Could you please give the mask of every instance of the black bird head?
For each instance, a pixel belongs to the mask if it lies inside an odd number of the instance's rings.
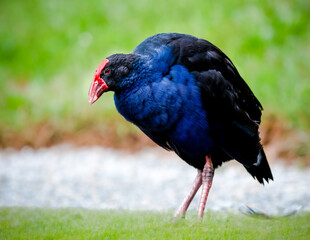
[[[139,58],[137,55],[131,54],[115,54],[103,60],[97,68],[95,72],[94,78],[89,90],[89,103],[92,104],[99,99],[99,98],[104,92],[111,91],[117,91],[124,88],[128,87],[132,83],[132,79],[130,78],[130,74],[137,64],[136,64]]]

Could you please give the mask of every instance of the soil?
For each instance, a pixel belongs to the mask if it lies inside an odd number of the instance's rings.
[[[20,131],[9,129],[2,129],[0,135],[0,148],[6,148],[11,147],[16,149],[20,149],[26,146],[34,148],[48,147],[60,144],[67,143],[77,146],[89,146],[98,145],[118,149],[123,149],[132,152],[138,151],[145,147],[155,147],[156,145],[147,137],[141,132],[136,130],[119,133],[117,124],[113,124],[108,127],[102,127],[101,125],[91,124],[85,127],[72,131],[72,128],[66,129],[60,129],[48,122],[33,125],[24,130]],[[273,116],[270,116],[265,119],[260,128],[260,134],[264,148],[269,159],[283,159],[287,162],[297,161],[304,165],[310,165],[310,146],[308,133],[297,131],[287,124]]]

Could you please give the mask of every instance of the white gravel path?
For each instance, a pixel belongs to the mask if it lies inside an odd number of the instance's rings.
[[[158,149],[146,149],[135,154],[98,147],[88,147],[76,148],[65,145],[35,150],[26,147],[20,151],[16,151],[8,149],[0,151],[0,206],[32,206],[57,208],[62,207],[75,207],[109,209],[176,209],[187,193],[196,174],[196,170],[182,161],[174,154]],[[294,210],[301,210],[310,211],[310,168],[299,169],[295,166],[284,166],[279,163],[271,165],[275,181],[263,186],[251,177],[241,165],[232,160],[216,170],[214,179],[207,203],[207,209],[218,210],[238,210],[245,206],[250,206],[271,214],[284,214]],[[197,209],[199,200],[197,196],[190,207]]]

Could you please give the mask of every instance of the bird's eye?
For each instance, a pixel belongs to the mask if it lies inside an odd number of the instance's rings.
[[[104,72],[105,75],[107,75],[111,73],[111,70],[110,69],[106,69]]]

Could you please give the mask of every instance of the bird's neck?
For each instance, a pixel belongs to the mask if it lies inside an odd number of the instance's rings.
[[[153,82],[159,81],[162,77],[163,75],[162,71],[155,66],[153,62],[150,58],[137,55],[138,59],[138,60],[133,63],[131,67],[131,72],[127,77],[122,80],[123,84],[122,86],[115,91],[116,96],[126,95],[130,95],[137,91],[137,90],[146,86]],[[136,55],[134,54],[129,54],[132,55]]]

